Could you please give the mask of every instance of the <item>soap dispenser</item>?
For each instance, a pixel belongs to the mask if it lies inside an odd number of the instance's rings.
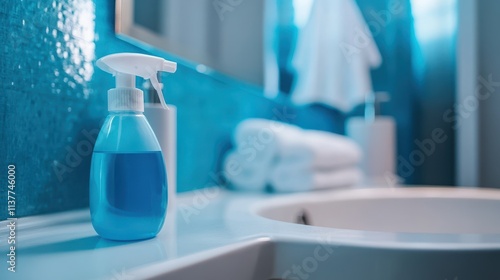
[[[380,103],[389,101],[391,96],[386,92],[372,92],[366,96],[364,117],[352,117],[347,121],[346,128],[346,134],[356,142],[362,149],[364,156],[361,165],[361,167],[365,175],[364,183],[368,186],[374,187],[377,186],[393,186],[401,182],[396,173],[396,124],[394,119],[389,116],[382,116],[380,113]]]
[[[108,90],[108,108],[109,114],[105,120],[96,141],[92,157],[90,180],[90,208],[92,225],[100,236],[107,239],[125,241],[151,238],[157,235],[164,223],[167,205],[167,175],[160,145],[150,125],[144,115],[144,102],[143,91],[136,88],[136,75],[149,80],[157,91],[160,102],[166,107],[160,84],[157,80],[157,71],[176,72],[176,63],[157,57],[147,55],[130,53],[122,53],[105,56],[97,61],[95,65],[116,77],[116,88]]]

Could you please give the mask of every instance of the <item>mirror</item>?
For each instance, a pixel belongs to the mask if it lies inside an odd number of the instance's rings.
[[[117,4],[116,31],[121,37],[145,48],[154,48],[162,50],[179,57],[186,63],[198,68],[196,70],[212,69],[242,81],[261,86],[263,85],[263,21],[264,1],[222,0],[118,0]]]

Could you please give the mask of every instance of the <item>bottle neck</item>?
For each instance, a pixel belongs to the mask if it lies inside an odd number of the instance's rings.
[[[123,112],[127,111],[140,112],[144,112],[144,100],[143,93],[141,90],[134,88],[115,88],[108,91],[108,111],[112,112]]]

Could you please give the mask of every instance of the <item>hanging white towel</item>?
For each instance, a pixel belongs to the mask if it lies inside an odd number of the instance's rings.
[[[315,0],[308,22],[300,32],[297,43],[297,47],[292,63],[297,72],[297,79],[292,94],[292,100],[297,104],[322,103],[346,112],[350,111],[355,106],[363,102],[366,94],[372,91],[370,69],[378,67],[381,63],[381,56],[365,21],[354,0]]]

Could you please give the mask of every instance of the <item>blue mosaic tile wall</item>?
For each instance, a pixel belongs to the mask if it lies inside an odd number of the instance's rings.
[[[18,0],[14,1],[4,1],[0,7],[0,31],[1,49],[0,72],[0,178],[1,182],[0,201],[6,202],[7,165],[12,164],[16,166],[16,217],[88,207],[88,184],[90,160],[94,133],[107,113],[106,92],[115,83],[111,77],[94,67],[95,59],[114,52],[145,52],[116,38],[114,34],[114,1],[100,0]],[[178,191],[183,192],[220,183],[217,171],[220,165],[220,156],[229,146],[229,135],[236,124],[246,117],[280,117],[285,111],[293,116],[289,119],[309,128],[334,130],[342,125],[340,119],[336,124],[331,121],[333,112],[306,108],[298,110],[285,102],[272,101],[264,98],[258,89],[233,82],[226,82],[212,78],[180,65],[177,73],[168,80],[166,87],[170,102],[178,106]],[[7,218],[6,207],[0,211],[0,221]]]

